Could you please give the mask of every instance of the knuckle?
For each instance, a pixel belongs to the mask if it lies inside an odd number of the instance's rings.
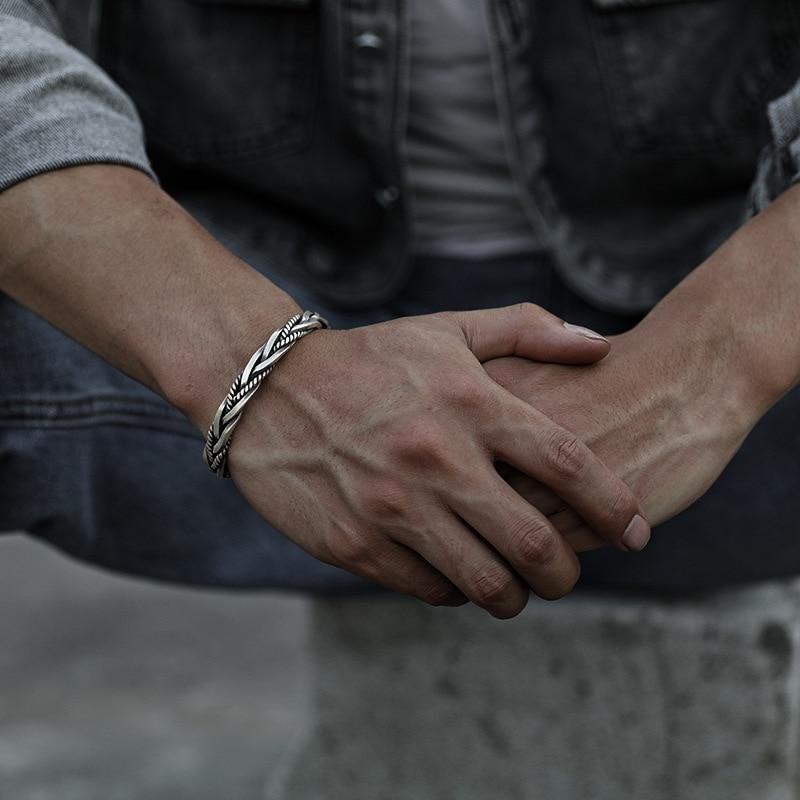
[[[356,531],[340,532],[336,539],[330,544],[329,548],[336,564],[344,566],[351,570],[364,574],[373,560],[373,549],[368,537]]]
[[[515,548],[519,556],[525,563],[540,566],[548,566],[555,561],[560,550],[556,535],[543,520],[533,519],[525,522],[514,538]]]
[[[405,517],[410,506],[406,490],[396,482],[384,480],[374,480],[365,484],[357,494],[357,500],[361,513],[371,521],[383,523],[397,522]]]
[[[485,385],[473,376],[462,371],[448,371],[440,375],[441,391],[447,403],[461,412],[468,414],[473,414],[484,406],[488,399]]]
[[[471,582],[473,601],[482,606],[495,606],[504,604],[513,598],[515,585],[512,576],[505,570],[499,567],[488,567],[475,574]]]
[[[409,429],[405,438],[397,444],[400,457],[404,464],[417,468],[438,469],[449,465],[452,460],[452,444],[438,425],[431,422],[419,422]]]
[[[541,307],[538,305],[529,301],[522,301],[517,304],[517,308],[520,314],[529,317],[532,315],[540,313]]]
[[[545,451],[547,465],[552,473],[563,479],[573,479],[580,475],[586,465],[587,461],[583,444],[575,435],[568,431],[560,430],[551,435]]]

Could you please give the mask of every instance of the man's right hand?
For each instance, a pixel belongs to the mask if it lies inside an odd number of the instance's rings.
[[[577,438],[488,378],[480,362],[505,355],[574,364],[590,364],[607,355],[608,343],[565,328],[561,321],[534,305],[523,304],[501,309],[412,317],[345,331],[318,331],[302,340],[277,367],[247,407],[235,434],[229,457],[231,476],[246,499],[264,518],[315,557],[435,605],[458,605],[470,600],[497,617],[510,618],[523,610],[531,589],[542,598],[555,599],[569,593],[580,575],[575,553],[542,513],[522,499],[496,472],[495,461],[508,463],[549,487],[582,516],[592,529],[617,546],[627,526],[640,510],[634,495]]]
[[[318,331],[298,342],[247,407],[234,437],[228,465],[244,497],[270,522],[316,557],[433,603],[457,603],[469,598],[499,616],[512,616],[524,607],[530,585],[540,596],[556,598],[568,592],[579,574],[575,555],[546,519],[497,475],[493,461],[504,461],[553,490],[597,532],[616,544],[638,507],[630,492],[576,438],[493,381],[479,362],[509,356],[571,364],[592,364],[607,355],[609,343],[571,331],[543,310],[525,304],[504,309],[409,318],[348,331]],[[222,395],[263,336],[298,310],[293,299],[250,266],[231,255],[146,176],[125,167],[99,165],[60,170],[31,178],[0,194],[0,289],[163,397],[205,433]]]

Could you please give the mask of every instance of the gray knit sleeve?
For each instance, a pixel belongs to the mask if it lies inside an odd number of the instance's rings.
[[[751,215],[761,211],[789,187],[800,181],[800,80],[789,91],[771,102],[767,110],[772,136],[772,140],[762,152],[750,195],[749,211]]]
[[[35,175],[69,166],[98,163],[125,165],[140,169],[155,178],[145,152],[142,126],[132,102],[97,65],[62,39],[57,17],[47,0],[0,0],[0,191]]]

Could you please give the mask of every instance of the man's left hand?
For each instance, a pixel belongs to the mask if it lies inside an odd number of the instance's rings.
[[[483,364],[494,380],[577,435],[632,488],[652,525],[668,520],[694,502],[711,486],[738,449],[753,424],[726,372],[725,343],[712,337],[693,336],[685,327],[673,325],[662,315],[653,321],[646,319],[630,332],[612,338],[611,354],[594,366],[574,367],[539,363],[516,357],[496,359]],[[593,549],[606,544],[559,498],[532,479],[504,465],[501,469],[512,487],[549,517],[557,528],[577,551]]]

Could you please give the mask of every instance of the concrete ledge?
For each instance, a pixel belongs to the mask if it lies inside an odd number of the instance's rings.
[[[798,631],[800,584],[778,584],[678,602],[642,601],[586,593],[556,604],[533,601],[524,615],[511,622],[495,622],[473,608],[439,610],[394,597],[315,601],[311,636],[314,676],[314,731],[284,764],[267,795],[270,800],[611,800],[795,800],[798,795]]]

